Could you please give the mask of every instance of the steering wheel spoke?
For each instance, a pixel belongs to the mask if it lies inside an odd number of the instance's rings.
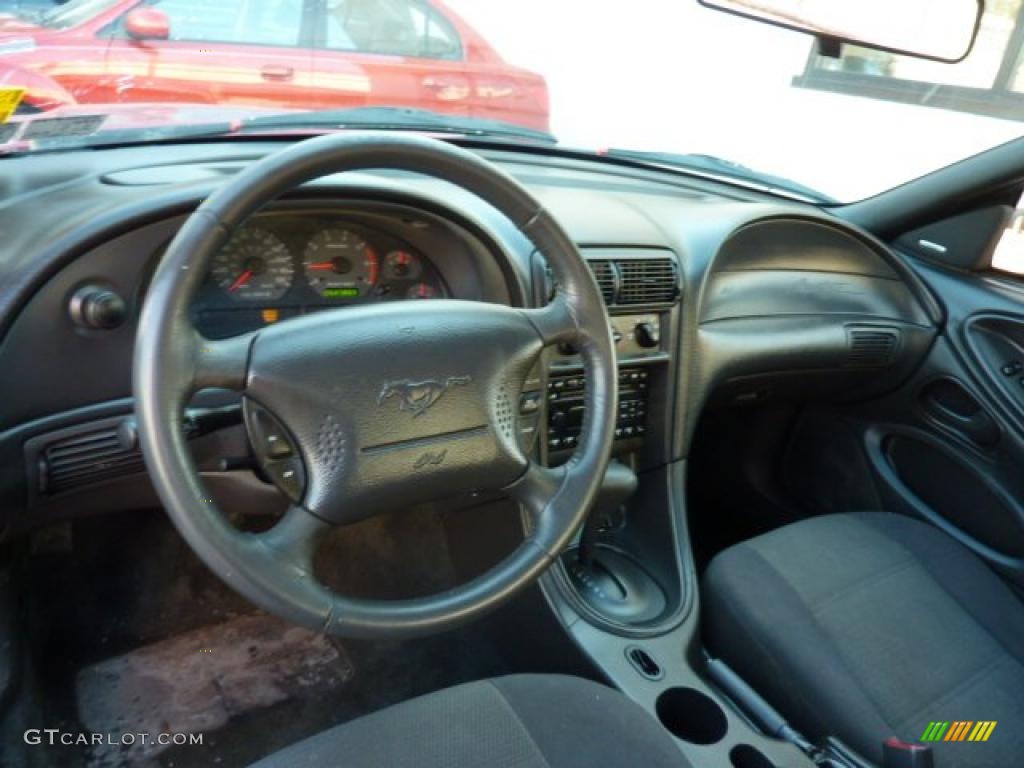
[[[209,340],[197,334],[193,343],[195,354],[191,386],[194,390],[217,387],[240,391],[245,389],[250,351],[257,334],[253,332],[244,335],[224,340]]]
[[[547,305],[538,309],[525,310],[525,314],[536,329],[544,345],[549,346],[562,343],[571,343],[580,341],[584,336],[584,332],[579,324],[573,307],[568,297],[560,290]]]
[[[297,578],[313,578],[313,561],[320,537],[333,526],[300,506],[292,504],[279,522],[269,530],[262,533],[252,535],[252,542],[271,556],[277,564],[286,564]]]
[[[529,538],[553,557],[558,555],[565,547],[585,515],[575,504],[564,503],[566,491],[571,485],[571,464],[550,468],[531,460],[526,471],[519,480],[507,489],[512,498],[521,504],[527,515],[527,531]]]

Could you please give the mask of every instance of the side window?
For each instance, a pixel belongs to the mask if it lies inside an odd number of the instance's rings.
[[[146,4],[164,11],[170,21],[170,40],[177,41],[286,46],[298,46],[303,14],[303,0],[198,0],[147,0]],[[123,16],[113,36],[124,37]]]
[[[237,37],[237,25],[244,0],[229,0],[219,3],[207,3],[200,0],[156,0],[150,4],[165,12],[170,20],[170,41],[234,41]]]
[[[247,42],[257,44],[284,46],[294,46],[298,45],[302,25],[304,0],[252,0],[245,4],[239,42]]]
[[[335,50],[435,59],[460,59],[462,52],[457,32],[440,14],[421,0],[328,0],[326,8],[326,47]]]
[[[412,10],[414,22],[417,32],[423,45],[422,56],[427,58],[450,59],[461,59],[461,47],[457,33],[452,26],[435,11],[431,10],[422,4],[416,4]]]
[[[992,260],[992,268],[1020,275],[1024,275],[1024,198],[1021,199],[1009,225],[1000,240]]]

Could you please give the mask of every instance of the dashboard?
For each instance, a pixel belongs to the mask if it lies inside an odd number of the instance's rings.
[[[268,213],[256,216],[237,231],[215,257],[206,280],[192,306],[192,317],[195,327],[209,339],[223,339],[304,314],[332,308],[381,302],[446,298],[452,295],[433,259],[385,228],[370,226],[354,217],[316,211],[297,213]]]
[[[616,448],[641,472],[683,459],[704,406],[745,404],[768,398],[838,396],[863,398],[891,387],[919,362],[935,334],[938,316],[918,282],[883,245],[814,206],[658,172],[616,169],[594,162],[491,149],[480,153],[525,185],[578,245],[604,295],[620,367]],[[0,255],[0,369],[15,372],[0,381],[0,527],[30,527],[57,516],[156,504],[130,436],[134,341],[149,280],[163,252],[192,211],[229,176],[283,144],[272,141],[248,143],[240,154],[214,142],[170,147],[158,165],[147,148],[9,159],[10,174],[0,181],[0,227],[8,236]],[[192,323],[208,339],[223,339],[311,313],[375,303],[443,298],[527,306],[542,304],[553,288],[543,257],[513,224],[481,200],[446,182],[410,174],[363,172],[323,178],[254,215],[217,254],[191,306]],[[547,463],[564,461],[578,442],[585,379],[577,350],[559,346],[538,367],[516,417],[522,439]],[[215,433],[192,441],[199,451],[208,444],[210,480],[252,491],[251,473],[221,470],[225,438]],[[99,296],[121,312],[107,318],[81,312],[82,296]],[[198,393],[193,409],[237,408],[217,390]],[[229,458],[245,463],[245,434],[235,440]]]

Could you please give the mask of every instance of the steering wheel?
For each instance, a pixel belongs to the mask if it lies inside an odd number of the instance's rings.
[[[225,582],[269,612],[317,631],[351,637],[410,636],[449,629],[497,606],[540,576],[567,545],[581,524],[601,482],[613,441],[617,378],[613,344],[601,296],[576,246],[546,210],[517,182],[477,155],[440,141],[420,137],[336,134],[303,141],[247,167],[190,215],[165,252],[151,282],[140,319],[135,350],[133,384],[140,443],[152,481],[172,521],[193,550]],[[242,222],[277,197],[320,176],[359,169],[395,169],[433,176],[465,188],[503,213],[546,257],[558,282],[556,295],[544,308],[528,309],[465,301],[393,302],[317,312],[224,341],[203,338],[189,320],[189,303],[206,276],[212,257]],[[407,600],[379,601],[343,597],[317,581],[313,566],[318,538],[328,529],[400,507],[475,490],[503,490],[525,508],[526,535],[516,550],[486,573],[445,593]],[[263,533],[243,533],[229,523],[204,492],[182,429],[184,407],[195,392],[212,386],[240,391],[246,428],[259,462],[292,503],[274,527]],[[584,421],[576,454],[561,468],[549,469],[531,460],[519,447],[517,419],[524,382],[546,346],[567,341],[580,348],[587,378]]]

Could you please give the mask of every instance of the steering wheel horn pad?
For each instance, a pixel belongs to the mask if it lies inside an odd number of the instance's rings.
[[[223,580],[263,608],[293,622],[331,634],[355,637],[400,637],[443,631],[497,607],[539,576],[567,546],[584,520],[604,475],[614,436],[617,373],[612,339],[601,294],[576,247],[552,217],[517,182],[475,154],[443,142],[418,136],[338,133],[296,143],[249,166],[202,203],[168,246],[151,281],[138,327],[132,378],[140,444],[153,483],[173,523],[198,556]],[[548,259],[559,289],[545,308],[525,309],[463,301],[400,302],[319,312],[227,340],[205,340],[190,323],[189,308],[216,252],[248,217],[283,194],[320,176],[362,169],[392,169],[430,175],[462,187],[503,213]],[[355,599],[331,591],[318,581],[313,564],[319,538],[327,529],[412,503],[478,489],[505,491],[526,509],[527,531],[518,548],[489,571],[440,595],[389,601]],[[274,528],[259,534],[239,532],[210,500],[193,463],[182,425],[184,408],[192,394],[207,387],[232,388],[241,394],[254,447],[260,430],[272,429],[285,439],[289,484],[279,484],[293,503]],[[584,419],[577,451],[565,466],[551,470],[530,460],[519,448],[517,419],[522,385],[546,346],[572,341],[580,350],[587,382]],[[267,460],[270,448],[260,446],[256,452]]]
[[[254,339],[245,393],[280,421],[298,445],[306,476],[302,505],[316,516],[335,524],[352,523],[379,512],[474,490],[512,485],[526,471],[527,461],[520,451],[514,421],[524,379],[544,348],[537,331],[521,311],[502,306],[452,301],[394,303],[316,313],[268,328]]]

